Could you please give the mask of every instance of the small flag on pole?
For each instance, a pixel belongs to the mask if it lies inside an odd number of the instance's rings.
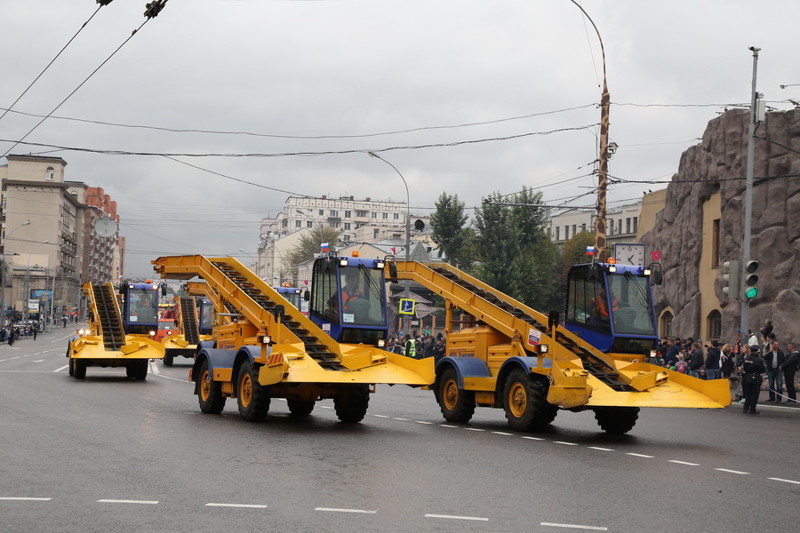
[[[396,251],[396,247],[391,247],[390,249],[392,253],[392,254],[396,254],[397,253]]]
[[[330,250],[329,243],[325,242],[326,243],[321,243],[320,247],[322,252],[329,252]]]
[[[593,256],[595,253],[595,247],[593,246],[587,246],[586,251],[586,255],[588,255]]]

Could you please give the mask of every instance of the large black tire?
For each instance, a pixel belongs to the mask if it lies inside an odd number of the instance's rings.
[[[68,373],[70,377],[74,377],[75,359],[71,358],[69,358],[68,363]]]
[[[338,394],[334,397],[334,409],[340,421],[344,423],[358,423],[362,421],[367,412],[369,401],[369,386],[364,384],[343,386]]]
[[[145,359],[130,361],[126,367],[126,375],[131,378],[139,380],[145,380],[147,376],[148,370],[148,361],[149,360]]]
[[[207,360],[203,360],[200,366],[197,376],[197,389],[200,409],[202,413],[211,414],[220,414],[224,407],[227,398],[222,394],[221,383],[212,380]]]
[[[542,428],[553,421],[557,413],[557,407],[547,402],[548,383],[539,376],[529,374],[521,369],[514,369],[506,380],[504,388],[504,401],[505,415],[510,426],[516,430],[525,431],[534,431]]]
[[[165,353],[163,360],[164,367],[165,366],[172,366],[173,364],[173,355],[169,354],[170,353]]]
[[[292,399],[287,399],[288,407],[292,416],[298,417],[302,417],[309,416],[313,410],[315,406],[315,401]]]
[[[242,364],[238,375],[237,388],[237,393],[238,407],[240,415],[244,420],[251,422],[262,422],[267,416],[270,404],[270,397],[268,388],[263,386],[258,383],[258,368],[253,365],[250,360],[245,360]]]
[[[454,368],[448,367],[442,373],[437,383],[436,394],[436,398],[443,416],[447,421],[457,423],[465,423],[469,422],[473,415],[476,407],[475,400],[474,391],[468,391],[458,388],[457,374]]]
[[[76,379],[81,379],[79,380],[85,379],[86,373],[86,364],[84,361],[77,359],[73,359],[74,362],[73,375]]]
[[[606,433],[620,435],[627,433],[633,428],[638,418],[639,407],[594,407],[595,417],[599,425]]]

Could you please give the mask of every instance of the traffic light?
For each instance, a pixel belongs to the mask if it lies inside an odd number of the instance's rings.
[[[736,300],[740,290],[740,276],[741,262],[737,260],[723,262],[722,266],[728,271],[722,275],[723,283],[722,292],[727,296],[729,300]]]
[[[759,261],[755,260],[748,260],[744,262],[743,283],[743,295],[748,301],[758,296],[759,292],[757,285],[759,278],[756,273],[759,267]]]

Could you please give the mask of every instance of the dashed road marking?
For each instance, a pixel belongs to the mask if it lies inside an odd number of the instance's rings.
[[[613,449],[602,447],[590,446],[588,448],[593,450],[609,452],[615,451]]]
[[[54,372],[60,372],[68,368],[69,365],[66,365],[54,370],[52,371]]]
[[[607,527],[597,526],[593,526],[574,524],[557,523],[541,522],[540,525],[550,527],[565,528],[585,530],[602,531],[606,531],[609,529]]]
[[[99,503],[108,503],[127,504],[150,505],[155,505],[159,503],[159,501],[149,500],[141,500],[119,499],[101,499],[96,502]]]
[[[416,423],[421,424],[428,425],[432,425],[433,423],[429,421],[423,421],[417,420]]]
[[[266,509],[268,505],[258,504],[246,504],[224,503],[208,503],[204,505],[207,507],[215,507],[238,508],[245,508]]]
[[[650,459],[655,457],[650,455],[641,454],[630,452],[626,452],[626,455],[634,456],[635,457],[646,458]]]
[[[497,435],[506,436],[513,436],[513,434],[511,433],[496,431],[495,431],[490,432]]]
[[[767,479],[775,481],[787,483],[800,485],[800,481],[786,479],[780,478],[775,478],[769,477],[771,478],[767,478]]]
[[[571,446],[578,446],[578,444],[576,443],[565,441],[553,441],[555,444],[559,444]]]
[[[353,509],[341,508],[334,508],[318,507],[314,509],[315,511],[326,512],[354,513],[359,514],[375,514],[378,512],[374,510]]]
[[[693,463],[684,461],[676,460],[669,460],[669,462],[682,465],[691,466],[699,466],[699,464],[697,463]]]
[[[721,468],[715,468],[715,470],[722,472],[735,474],[742,475],[749,475],[749,472],[746,472],[733,470]]]
[[[428,514],[424,514],[425,518],[432,518],[449,519],[458,520],[481,521],[488,522],[490,518],[484,517],[462,516],[458,515],[454,515],[434,514],[430,513]]]
[[[5,501],[51,501],[51,498],[37,497],[0,497],[0,500]]]
[[[529,436],[524,436],[521,438],[529,440],[542,441],[545,439],[537,437]]]
[[[477,428],[467,427],[466,430],[471,431],[479,432],[483,432],[487,431],[485,429]]]

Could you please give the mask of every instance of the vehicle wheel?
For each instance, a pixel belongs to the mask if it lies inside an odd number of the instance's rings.
[[[599,425],[606,433],[620,435],[625,434],[633,428],[638,418],[639,407],[594,407],[595,417]]]
[[[465,423],[469,422],[473,415],[475,410],[475,397],[473,391],[467,391],[459,388],[456,370],[451,367],[447,367],[443,372],[438,382],[437,391],[437,401],[440,407],[441,412],[446,421],[457,423]]]
[[[197,382],[199,405],[202,412],[208,414],[220,414],[224,407],[226,400],[222,393],[221,384],[212,380],[208,366],[208,361],[204,360],[201,364]]]
[[[163,362],[164,366],[172,366],[173,364],[173,357],[171,354],[165,353],[165,355],[163,359]]]
[[[288,407],[292,416],[298,417],[302,417],[310,415],[313,410],[315,406],[315,401],[302,400],[294,399],[287,399]]]
[[[340,421],[344,423],[359,423],[365,416],[368,408],[369,400],[369,386],[365,384],[360,384],[356,385],[350,385],[342,387],[338,395],[334,397],[334,409]]]
[[[86,363],[78,359],[72,359],[74,361],[73,376],[77,379],[84,379],[86,375]]]
[[[259,422],[264,420],[267,415],[270,404],[270,399],[268,388],[263,386],[258,383],[258,368],[253,365],[251,361],[245,360],[242,364],[239,373],[237,388],[238,407],[241,417],[245,420],[251,422]]]
[[[542,379],[528,374],[520,369],[516,369],[511,372],[504,386],[504,405],[507,421],[512,428],[522,431],[533,431],[549,424],[553,421],[557,413],[557,407],[548,403],[546,399],[548,387],[547,383]]]
[[[68,362],[68,373],[70,377],[73,377],[74,375],[75,360],[71,357]]]
[[[129,375],[135,379],[140,380],[145,380],[147,376],[148,372],[148,359],[141,359],[134,362],[132,366],[132,371]]]

